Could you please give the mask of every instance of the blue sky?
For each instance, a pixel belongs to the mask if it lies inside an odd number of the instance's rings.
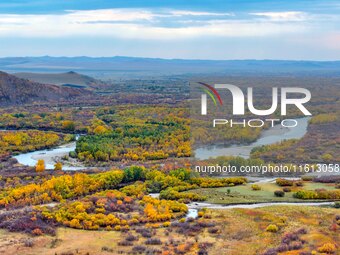
[[[21,0],[2,1],[0,3],[0,56],[40,56],[44,55],[59,56],[126,56],[203,59],[251,59],[340,60],[340,1],[286,0],[279,1],[267,0],[254,0],[250,1],[238,0],[146,0],[142,1],[132,0]]]

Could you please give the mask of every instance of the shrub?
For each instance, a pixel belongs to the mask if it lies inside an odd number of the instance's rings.
[[[106,246],[104,246],[100,249],[103,251],[109,252],[113,252],[113,249]]]
[[[194,222],[196,220],[194,218],[190,217],[188,219],[187,217],[187,222]]]
[[[302,242],[300,241],[295,241],[290,244],[289,245],[289,250],[298,250],[302,248],[303,246]]]
[[[62,167],[62,163],[61,162],[57,162],[54,166],[54,170],[59,171],[61,171],[63,166]]]
[[[125,240],[131,242],[139,240],[138,239],[138,237],[131,234],[129,234],[125,239]]]
[[[71,151],[70,153],[69,151],[69,157],[73,158],[77,158],[77,153],[75,151]]]
[[[340,191],[338,190],[332,190],[318,189],[314,190],[316,191],[306,190],[301,190],[293,194],[295,195],[292,195],[296,198],[303,199],[340,199]]]
[[[289,246],[286,244],[284,243],[282,244],[278,247],[276,249],[277,252],[282,253],[280,252],[285,252],[289,250]]]
[[[33,247],[34,243],[33,239],[29,238],[28,238],[24,240],[24,246],[27,247]]]
[[[132,246],[133,244],[134,243],[124,240],[117,243],[119,244],[117,245],[122,246]]]
[[[75,123],[72,121],[71,121],[65,120],[67,121],[63,121],[62,124],[62,129],[69,131],[74,131],[75,129]]]
[[[162,190],[159,197],[160,199],[173,200],[179,200],[198,201],[202,201],[206,200],[206,197],[195,193],[189,192],[185,193],[177,191],[175,188],[167,188],[166,190]]]
[[[209,228],[208,231],[210,234],[215,234],[220,230],[218,228],[214,227],[213,228]]]
[[[266,229],[267,232],[273,232],[274,233],[278,231],[280,229],[274,224],[270,224]]]
[[[299,187],[302,187],[303,186],[303,182],[296,182],[295,185]]]
[[[213,246],[213,243],[207,242],[202,242],[204,243],[200,243],[199,246],[199,250],[197,254],[200,255],[208,255],[207,249],[208,249]]]
[[[307,234],[307,230],[305,228],[302,228],[298,229],[295,233],[299,235],[306,234]]]
[[[298,254],[300,255],[311,255],[314,254],[308,251],[303,251]]]
[[[293,232],[294,233],[289,233],[285,234],[285,235],[282,240],[281,242],[286,244],[290,244],[291,242],[299,240],[299,237],[297,233]]]
[[[29,233],[35,235],[40,235],[44,233],[46,234],[55,235],[55,230],[53,224],[48,223],[42,219],[41,214],[33,215],[32,209],[26,209],[19,212],[15,212],[11,211],[5,212],[0,215],[0,228],[4,228],[12,232],[22,232]]]
[[[287,193],[292,191],[291,190],[289,187],[285,187],[284,186],[283,191]]]
[[[251,185],[252,190],[256,191],[261,190],[261,187],[259,186],[260,185],[255,184]]]
[[[326,153],[321,156],[324,161],[329,161],[333,159],[333,156],[330,154],[328,153]]]
[[[285,194],[284,191],[280,190],[276,190],[275,192],[274,190],[274,195],[277,197],[284,197]]]
[[[317,182],[326,183],[340,183],[340,175],[333,175],[329,176],[324,176],[316,177],[313,181]]]
[[[200,255],[208,255],[208,252],[205,250],[201,248],[201,250],[200,248],[197,254]]]
[[[300,235],[306,234],[307,230],[304,228],[300,228],[294,232],[286,233],[281,240],[281,245],[276,248],[272,248],[267,250],[264,254],[265,255],[275,255],[279,253],[283,253],[288,251],[299,250],[302,248],[305,241],[300,238]],[[279,229],[274,225],[270,225],[266,228],[269,229],[270,227],[274,230],[275,229]],[[309,255],[309,253],[306,253],[306,255]],[[299,253],[300,255],[304,253]]]
[[[318,250],[320,253],[324,253],[331,254],[336,252],[337,250],[335,245],[331,243],[325,243],[324,245],[318,248]]]
[[[32,234],[37,235],[38,236],[43,234],[42,230],[38,228],[37,228],[33,230],[32,229]]]
[[[277,255],[277,252],[275,248],[271,248],[269,249],[264,253],[262,254],[265,255]]]
[[[304,181],[314,181],[312,180],[316,177],[310,176],[303,176],[300,178]]]
[[[136,232],[141,234],[143,236],[141,237],[147,238],[151,238],[153,235],[151,230],[150,229],[142,228],[141,229],[137,229]]]
[[[121,226],[120,225],[116,225],[114,228],[115,231],[121,231]]]
[[[293,186],[294,182],[292,180],[282,179],[284,178],[279,178],[277,179],[276,180],[276,184],[280,186]]]
[[[134,246],[132,249],[132,251],[138,253],[142,253],[146,251],[146,247],[141,245],[136,245],[138,246]]]
[[[160,239],[158,238],[148,238],[145,242],[146,245],[161,245],[162,243]]]
[[[70,251],[68,252],[62,252],[61,255],[74,255],[74,253]]]

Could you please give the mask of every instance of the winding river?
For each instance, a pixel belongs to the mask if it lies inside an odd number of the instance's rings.
[[[195,150],[195,158],[202,160],[208,159],[212,157],[225,156],[239,156],[245,158],[249,158],[251,150],[256,147],[264,145],[268,145],[280,142],[285,140],[292,139],[299,139],[303,137],[307,132],[307,128],[310,117],[305,117],[303,118],[294,119],[297,121],[298,125],[292,128],[282,127],[281,125],[277,125],[262,132],[260,138],[254,142],[248,145],[232,145],[227,147],[221,146],[207,146],[199,148]]]
[[[195,151],[196,158],[203,160],[211,157],[222,156],[239,156],[248,158],[252,149],[258,146],[273,144],[288,139],[298,139],[306,135],[309,117],[304,118],[296,119],[298,123],[297,127],[291,128],[285,128],[279,125],[277,125],[267,130],[263,131],[259,139],[255,142],[249,145],[235,145],[227,147],[214,146],[214,147],[209,146],[200,148]],[[21,154],[14,156],[20,164],[31,166],[35,166],[38,159],[43,159],[46,165],[46,169],[53,169],[57,160],[65,156],[69,155],[69,152],[74,151],[76,147],[76,142],[72,142],[52,149],[47,149]],[[82,166],[79,162],[71,161],[70,164],[63,164],[63,170],[76,170],[85,169],[86,167]]]
[[[260,138],[256,141],[249,145],[235,145],[227,147],[215,146],[213,147],[209,146],[200,148],[195,151],[196,158],[203,160],[211,157],[222,156],[240,156],[246,158],[248,158],[252,149],[258,146],[273,144],[288,139],[297,139],[301,138],[306,134],[308,125],[309,117],[297,119],[298,126],[293,128],[285,128],[279,125],[277,125],[269,129],[262,132]],[[40,150],[28,153],[20,154],[13,157],[21,164],[31,166],[35,166],[38,159],[43,159],[46,165],[46,169],[53,169],[56,161],[64,156],[69,155],[69,152],[74,151],[76,147],[76,142],[74,142],[51,149]],[[331,205],[335,202],[303,202],[299,203],[287,202],[275,202],[250,204],[224,205],[205,203],[193,203],[188,204],[189,209],[186,218],[196,218],[198,214],[198,210],[202,208],[221,209],[246,208],[255,208],[278,205],[293,205],[316,206]],[[74,171],[88,168],[83,166],[77,161],[71,161],[70,164],[63,164],[63,170],[74,170]],[[256,182],[270,182],[276,180],[272,178],[258,178],[253,180]],[[153,197],[158,197],[160,193],[149,194]]]
[[[76,147],[76,142],[72,142],[72,143],[65,144],[52,149],[48,149],[40,150],[32,152],[20,154],[13,157],[21,164],[30,166],[34,166],[38,163],[36,162],[40,159],[43,159],[45,162],[46,169],[53,169],[56,162],[57,161],[63,157],[69,155],[69,152],[74,151]],[[63,164],[63,170],[70,170],[74,171],[79,170],[86,168],[86,167],[81,166],[79,162],[75,161],[73,163],[71,160],[69,164]]]

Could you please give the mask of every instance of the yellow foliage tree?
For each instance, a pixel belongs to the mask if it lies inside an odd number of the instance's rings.
[[[61,162],[57,162],[54,166],[54,170],[59,171],[63,170],[62,169],[62,163]]]
[[[39,159],[36,165],[36,172],[41,172],[45,171],[45,161],[43,159]]]
[[[100,134],[104,134],[108,132],[108,129],[105,127],[101,125],[97,126],[94,130],[93,133],[97,135]]]

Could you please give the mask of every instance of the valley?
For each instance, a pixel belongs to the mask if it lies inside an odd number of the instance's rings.
[[[3,73],[0,85],[7,94],[0,95],[3,106],[0,111],[0,254],[124,254],[240,254],[238,246],[248,254],[325,254],[336,254],[339,241],[339,219],[340,184],[339,175],[268,172],[264,175],[217,174],[197,173],[192,166],[213,164],[228,165],[236,167],[269,164],[339,164],[338,142],[339,134],[339,93],[333,79],[322,76],[313,79],[302,76],[293,78],[277,77],[273,85],[286,86],[303,83],[312,91],[313,98],[309,107],[314,115],[310,118],[299,119],[296,110],[289,110],[288,116],[299,121],[299,129],[275,127],[218,129],[213,133],[207,121],[192,113],[190,108],[193,100],[189,85],[192,80],[203,80],[207,82],[232,82],[244,88],[251,82],[260,96],[257,103],[262,107],[268,104],[267,90],[273,83],[273,78],[267,75],[261,76],[181,75],[126,79],[106,78],[98,72],[95,79],[71,72],[59,73],[19,74],[20,78]],[[80,85],[76,89],[65,84]],[[232,101],[226,101],[226,107],[230,107]],[[39,89],[49,91],[47,96]]]

